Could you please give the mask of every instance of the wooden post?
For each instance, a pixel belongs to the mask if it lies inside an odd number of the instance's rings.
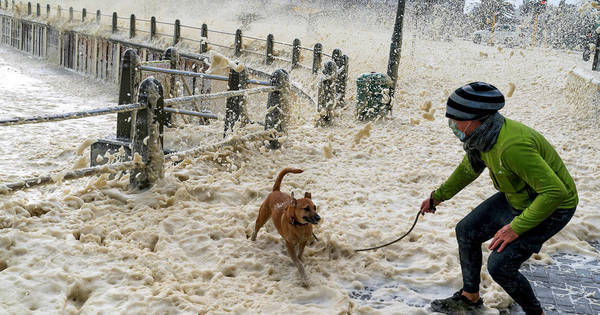
[[[166,49],[164,56],[164,60],[170,60],[170,69],[176,70],[178,62],[178,52],[174,47],[170,47]],[[169,90],[167,96],[168,98],[172,98],[176,97],[176,90],[175,81],[176,83],[175,75],[170,75],[169,86]],[[171,127],[173,122],[171,113],[166,113],[165,118],[165,126]]]
[[[46,13],[46,18],[49,18],[50,16],[51,7],[50,4],[47,4],[46,7],[46,11],[47,15]]]
[[[336,107],[344,108],[345,106],[346,77],[345,68],[345,58],[342,54],[341,49],[335,49],[332,54],[332,58],[335,63],[337,67],[337,71],[338,73],[336,83]]]
[[[398,70],[400,62],[401,54],[402,43],[403,27],[403,19],[404,17],[406,0],[398,0],[397,10],[395,24],[390,47],[387,75],[391,78],[392,82],[390,89],[390,97],[392,98],[394,94],[395,89],[398,76]]]
[[[208,39],[208,29],[207,24],[202,24],[201,31],[202,42],[200,45],[200,53],[206,53],[208,50],[208,45],[207,41]]]
[[[292,64],[291,69],[295,69],[299,67],[300,59],[300,49],[301,43],[300,39],[295,38],[293,42],[292,53]]]
[[[130,39],[135,37],[136,35],[136,22],[135,15],[133,14],[131,14],[130,18],[130,22],[129,37]]]
[[[314,46],[313,53],[313,63],[312,72],[315,76],[316,75],[318,74],[321,68],[322,58],[322,44],[317,42]]]
[[[117,32],[118,26],[118,20],[117,13],[115,12],[113,12],[112,19],[112,32],[113,34]]]
[[[37,3],[36,6],[36,16],[39,17],[41,16],[41,7],[39,3]]]
[[[73,7],[70,7],[69,10],[69,22],[73,22]]]
[[[241,29],[237,29],[235,35],[235,47],[234,54],[237,58],[238,57],[241,55],[242,51],[242,42],[243,40],[242,33]]]
[[[150,20],[150,40],[153,41],[156,35],[156,19],[153,15]]]
[[[130,176],[130,188],[141,190],[151,187],[156,181],[164,176],[164,152],[162,147],[161,130],[161,122],[164,115],[164,107],[163,90],[159,81],[153,78],[147,78],[141,83],[137,101],[142,104],[146,104],[148,108],[142,109],[137,111],[133,140],[132,142],[133,154],[139,154],[144,163],[144,167],[133,169]]]
[[[600,35],[594,30],[593,34],[594,33],[596,37],[596,44],[593,62],[592,65],[592,70],[595,71],[599,71],[600,69]],[[588,48],[586,47],[586,49],[590,49]]]
[[[61,19],[62,15],[62,9],[60,5],[57,5],[57,15],[58,19]]]
[[[228,131],[233,131],[236,122],[241,120],[242,126],[245,122],[244,121],[245,106],[246,100],[244,96],[236,96],[227,98],[224,128],[224,137],[226,136]],[[234,69],[230,69],[229,75],[228,88],[229,91],[235,91],[247,88],[247,75],[245,69],[240,72],[236,72]]]
[[[31,2],[28,2],[27,9],[27,15],[30,16],[32,12]]]
[[[99,26],[101,19],[101,12],[102,11],[98,10],[96,12],[96,24],[98,24]]]
[[[180,20],[178,19],[176,19],[174,25],[174,34],[173,45],[177,45],[179,43],[181,35],[181,27]]]
[[[266,46],[266,51],[265,64],[269,65],[273,63],[274,59],[273,57],[274,43],[274,38],[273,34],[269,34],[267,37]]]
[[[323,77],[322,77],[318,87],[318,108],[319,120],[317,121],[317,125],[327,125],[331,123],[333,110],[335,108],[336,96],[336,87],[335,83],[337,80],[337,65],[332,61],[328,61],[324,66],[323,73]]]
[[[135,90],[137,85],[136,79],[137,75],[137,64],[138,58],[136,52],[132,49],[127,49],[124,54],[121,66],[121,71],[119,87],[119,97],[118,104],[132,104],[134,101]],[[131,141],[132,119],[131,112],[117,113],[117,131],[116,138],[125,141]]]
[[[87,15],[87,11],[84,7],[82,10],[82,14],[81,21],[82,23],[86,21],[85,20]]]
[[[276,129],[278,132],[287,133],[287,127],[289,116],[289,90],[290,86],[288,73],[282,69],[278,69],[273,74],[271,80],[271,84],[280,88],[281,90],[269,93],[267,104],[267,114],[265,120],[265,130]],[[278,139],[269,140],[271,149],[276,149],[280,147]]]

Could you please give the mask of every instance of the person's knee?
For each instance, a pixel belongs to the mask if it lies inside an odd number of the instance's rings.
[[[502,280],[507,274],[508,273],[506,269],[505,270],[505,265],[500,258],[494,255],[490,255],[488,259],[487,268],[488,272],[492,278],[493,279],[497,282],[500,282],[497,280]]]
[[[455,231],[456,237],[460,244],[468,241],[470,241],[469,233],[472,231],[472,227],[470,227],[464,217],[461,221],[459,221],[455,228]]]

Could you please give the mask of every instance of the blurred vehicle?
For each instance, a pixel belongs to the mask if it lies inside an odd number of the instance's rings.
[[[491,44],[503,44],[508,47],[520,46],[523,42],[524,35],[516,26],[507,24],[497,24],[494,29],[493,38],[491,30],[478,30],[473,33],[473,42],[477,44],[482,43],[490,43],[490,38],[492,38]]]

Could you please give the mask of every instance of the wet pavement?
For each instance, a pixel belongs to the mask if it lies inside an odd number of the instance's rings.
[[[600,260],[567,253],[559,253],[551,256],[554,263],[550,265],[530,264],[524,264],[520,270],[530,281],[536,294],[542,305],[546,315],[569,314],[600,314]],[[423,301],[414,301],[410,304],[400,295],[393,295],[386,298],[376,297],[374,292],[380,289],[393,289],[398,285],[389,283],[379,287],[365,287],[359,290],[350,291],[350,297],[363,305],[368,305],[377,309],[387,306],[395,300],[402,300],[409,305],[417,307],[428,307]],[[499,314],[506,315],[511,314],[520,315],[525,313],[517,304],[513,304],[509,309],[501,310]],[[589,242],[600,254],[600,241]]]

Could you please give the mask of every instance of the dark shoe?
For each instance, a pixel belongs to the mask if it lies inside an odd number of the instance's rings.
[[[483,301],[481,298],[476,302],[472,302],[466,297],[462,295],[462,288],[461,290],[453,294],[453,296],[448,298],[444,299],[435,300],[431,302],[431,309],[436,312],[447,314],[476,314],[483,311]]]

